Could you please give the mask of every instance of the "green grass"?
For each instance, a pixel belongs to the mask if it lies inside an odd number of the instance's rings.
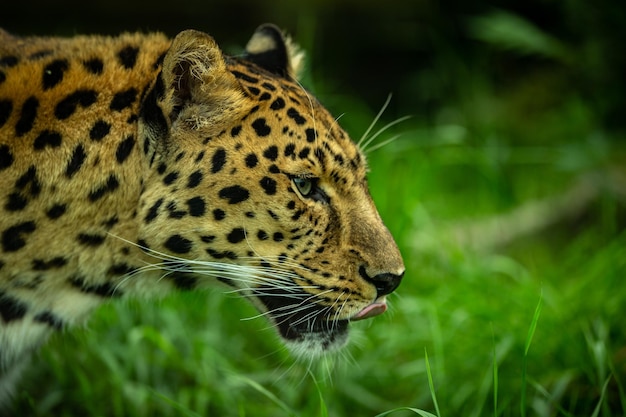
[[[16,415],[49,416],[315,416],[497,416],[626,416],[626,216],[623,184],[608,174],[616,171],[624,176],[625,150],[621,133],[605,128],[592,103],[575,94],[562,95],[563,78],[552,67],[501,87],[475,62],[465,62],[444,49],[425,82],[417,75],[407,89],[419,95],[429,79],[450,84],[454,95],[442,97],[433,117],[415,117],[379,137],[380,142],[400,132],[401,138],[370,154],[370,188],[382,216],[401,247],[408,270],[403,283],[390,300],[390,311],[381,317],[353,324],[353,341],[346,351],[313,364],[293,360],[263,319],[241,320],[257,314],[251,306],[219,291],[177,295],[164,300],[117,302],[99,309],[87,327],[56,336],[34,359],[18,394]],[[479,244],[455,238],[454,232],[540,199],[561,195],[582,177],[592,182],[597,195],[576,215],[500,244],[492,229],[478,229]],[[341,96],[329,81],[315,90],[335,115],[348,111],[340,121],[357,140],[378,112],[353,97]],[[521,35],[503,40],[507,47],[522,45],[526,51],[536,32],[515,20]],[[382,117],[388,122],[413,112],[400,106]],[[488,40],[498,34],[497,27],[476,34]],[[496,15],[498,25],[511,24],[510,16]],[[520,225],[505,222],[506,231]]]

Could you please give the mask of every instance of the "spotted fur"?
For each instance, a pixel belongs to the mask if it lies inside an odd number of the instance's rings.
[[[160,295],[175,290],[192,290],[219,280],[251,300],[273,323],[284,341],[295,350],[315,355],[344,345],[349,321],[374,316],[386,310],[385,297],[398,286],[405,269],[398,249],[379,216],[367,190],[365,157],[335,120],[295,79],[300,55],[275,27],[265,24],[254,33],[242,57],[225,57],[212,38],[202,32],[184,31],[172,41],[159,34],[126,34],[119,37],[19,38],[0,30],[0,389],[7,390],[17,365],[53,331],[81,322],[104,300],[130,295]]]

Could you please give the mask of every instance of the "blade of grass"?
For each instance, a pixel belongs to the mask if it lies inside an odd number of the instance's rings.
[[[520,416],[525,417],[526,415],[526,398],[527,376],[527,362],[528,352],[535,332],[542,308],[543,292],[541,292],[538,303],[536,307],[526,340],[523,359],[522,370],[522,387],[520,405]]]
[[[493,323],[491,323],[493,352],[493,403],[494,417],[497,417],[498,411],[498,369],[498,363],[497,356],[495,339],[495,335],[493,329]]]
[[[156,397],[168,404],[182,414],[181,415],[187,417],[201,417],[201,415],[194,412],[189,409],[178,402],[157,391],[154,389],[150,389],[150,392]]]
[[[599,414],[603,404],[606,393],[607,388],[611,378],[611,376],[609,376],[604,383],[601,391],[601,395],[591,417],[598,417]]]
[[[426,347],[425,350],[425,361],[428,379],[430,389],[432,398],[436,412],[437,416],[441,417],[441,415],[436,396],[431,370],[429,362]]]
[[[257,391],[265,396],[281,408],[287,412],[289,416],[296,416],[297,414],[293,411],[290,408],[287,404],[280,399],[273,393],[267,389],[257,382],[250,378],[239,375],[234,375],[238,380],[248,385]]]
[[[311,370],[309,369],[307,372],[311,378],[317,390],[320,402],[320,417],[329,417],[328,410],[321,390],[317,380],[315,376]]]
[[[423,417],[438,417],[430,413],[423,410],[414,408],[406,407],[399,407],[401,408],[396,408],[379,414],[374,417],[385,417],[393,413],[400,411],[410,411],[414,413]]]

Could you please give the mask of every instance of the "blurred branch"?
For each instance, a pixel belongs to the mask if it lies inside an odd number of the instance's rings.
[[[529,201],[509,212],[476,220],[456,222],[442,227],[436,234],[435,241],[444,240],[460,247],[481,251],[488,251],[508,245],[522,238],[539,233],[554,225],[580,218],[603,193],[608,193],[622,203],[626,203],[626,174],[617,168],[600,173],[591,173],[583,175],[566,191],[560,195]],[[424,234],[417,232],[413,240],[413,245],[417,250],[432,249],[433,241],[432,230]]]

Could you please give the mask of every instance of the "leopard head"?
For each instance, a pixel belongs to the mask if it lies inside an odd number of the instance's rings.
[[[190,289],[216,278],[251,300],[274,324],[281,337],[293,350],[314,355],[338,348],[346,343],[349,322],[381,314],[387,309],[386,296],[398,287],[404,272],[402,257],[391,235],[383,223],[368,192],[365,156],[323,106],[295,80],[299,54],[274,26],[262,25],[254,34],[241,57],[225,57],[209,35],[189,30],[177,35],[163,61],[162,70],[144,98],[140,118],[140,136],[144,142],[146,176],[142,198],[140,241],[147,251],[168,255],[164,267],[177,285]]]

